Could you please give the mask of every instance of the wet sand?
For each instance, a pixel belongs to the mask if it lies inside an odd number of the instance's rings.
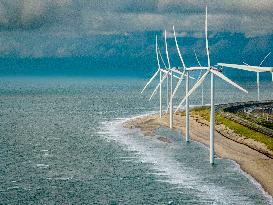
[[[224,159],[230,159],[236,161],[240,165],[241,169],[256,179],[256,181],[260,183],[266,192],[273,196],[273,155],[272,151],[268,150],[264,144],[239,136],[229,129],[222,125],[217,125],[215,135],[215,151],[218,156]],[[161,126],[168,127],[168,116],[164,115],[161,119],[158,115],[151,115],[133,119],[124,123],[124,127],[129,128],[139,128],[146,135],[155,136],[155,130]],[[200,142],[208,146],[209,146],[209,129],[208,122],[196,115],[190,117],[190,136],[191,140]],[[174,115],[174,128],[182,131],[183,137],[185,133],[185,118],[184,113],[178,113]],[[164,142],[171,143],[167,136],[157,138]]]

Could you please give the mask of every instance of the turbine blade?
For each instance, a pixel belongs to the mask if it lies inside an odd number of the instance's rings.
[[[176,34],[174,26],[173,27],[174,37],[177,51],[178,51],[179,56],[183,66],[183,67],[185,71],[186,67],[181,53],[180,50],[179,46],[177,41]]]
[[[159,47],[158,46],[158,50],[159,56],[161,60],[165,67],[163,68],[167,68],[166,64],[163,58]]]
[[[244,62],[243,63],[243,64],[248,66],[250,65]]]
[[[206,77],[209,73],[210,71],[208,70],[197,82],[192,88],[186,95],[182,100],[179,105],[178,105],[176,110],[175,112],[179,111],[178,110],[189,96],[202,84]]]
[[[244,70],[248,71],[259,72],[273,72],[273,67],[266,67],[252,66],[242,65],[232,64],[218,63],[219,66],[232,68]]]
[[[232,81],[221,73],[215,70],[211,69],[210,71],[214,74],[221,78],[230,84],[242,91],[246,93],[247,93],[249,92],[234,82]]]
[[[168,73],[168,71],[163,69],[160,69],[160,71],[164,73]]]
[[[197,55],[195,51],[194,49],[194,51],[195,57],[197,62],[200,67],[202,67]],[[203,70],[200,70],[199,75],[197,79],[197,82],[201,77],[203,72],[201,71]]]
[[[270,51],[264,58],[261,62],[259,66],[261,66],[271,53]]]
[[[157,92],[157,90],[158,90],[160,86],[167,77],[168,75],[168,73],[166,73],[161,80],[154,90],[152,94],[149,99],[149,101],[152,99]]]
[[[159,56],[158,51],[158,38],[156,34],[156,55],[158,67],[159,70],[160,68]]]
[[[202,67],[199,60],[195,50],[194,51],[195,57],[197,62],[200,67]]]
[[[182,80],[184,79],[184,75],[181,75],[181,76],[178,82],[177,83],[177,84],[172,94],[171,99],[174,97],[178,89],[181,84]]]
[[[208,67],[209,69],[211,65],[210,60],[209,44],[208,41],[208,18],[207,5],[206,7],[206,12],[205,27],[206,42],[206,48],[208,63]]]
[[[165,43],[166,55],[168,63],[168,68],[170,69],[171,68],[169,56],[168,50],[167,39],[167,33],[165,29]]]
[[[171,71],[181,75],[184,75],[184,70],[182,73],[181,71],[174,68],[172,68]]]
[[[189,76],[189,78],[195,80],[195,78],[191,76]]]
[[[185,70],[190,71],[203,70],[208,70],[208,67],[190,67]]]
[[[173,74],[172,76],[177,79],[179,79],[181,78]]]
[[[178,89],[181,84],[182,80],[183,80],[185,75],[184,76],[184,71],[183,73],[179,79],[179,81],[178,81],[176,86],[171,96],[171,99],[173,99]],[[167,111],[170,106],[170,102],[167,107]]]
[[[152,76],[145,86],[141,92],[142,94],[144,91],[147,87],[154,79],[156,77],[160,70],[158,69],[156,73]]]

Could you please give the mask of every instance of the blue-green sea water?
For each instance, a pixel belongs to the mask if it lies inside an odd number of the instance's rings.
[[[122,127],[122,123],[130,118],[158,111],[158,100],[147,101],[154,85],[143,95],[139,93],[147,81],[143,79],[85,78],[37,78],[0,78],[0,204],[151,204],[272,204],[272,200],[254,179],[240,170],[239,166],[235,162],[224,159],[216,159],[216,165],[210,166],[208,157],[209,153],[208,148],[198,142],[185,143],[183,136],[177,131],[161,128],[157,131],[158,135],[163,134],[171,138],[172,143],[168,144],[162,142],[153,137],[146,137],[137,129],[128,130]],[[222,83],[218,80],[216,84],[216,103],[252,100],[256,100],[256,87],[255,82],[241,83],[250,92],[248,95],[240,92],[228,85]],[[261,98],[264,100],[273,98],[273,84],[268,81],[261,84]],[[199,105],[201,101],[199,89],[191,99],[191,104]],[[208,81],[205,85],[205,102],[209,103],[209,86]],[[180,96],[184,93],[181,87]]]

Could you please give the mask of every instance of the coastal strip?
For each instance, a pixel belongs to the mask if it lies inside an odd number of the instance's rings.
[[[269,195],[273,196],[273,157],[271,157],[272,151],[267,149],[266,145],[263,144],[252,139],[245,138],[244,136],[239,136],[232,130],[223,125],[217,125],[215,135],[215,151],[218,156],[223,159],[228,159],[236,161],[240,166],[240,168],[255,179]],[[161,119],[157,114],[150,115],[132,119],[122,124],[126,128],[138,128],[147,136],[156,136],[155,131],[162,126],[167,128],[169,124],[169,115],[163,115]],[[209,147],[209,123],[199,115],[194,114],[190,116],[190,136],[191,140],[200,142]],[[181,130],[183,137],[185,133],[185,112],[179,112],[174,115],[174,129]],[[170,143],[168,136],[157,138],[159,140]],[[265,151],[268,155],[264,154]]]

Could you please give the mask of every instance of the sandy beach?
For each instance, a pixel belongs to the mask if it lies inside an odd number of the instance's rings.
[[[253,177],[256,181],[260,183],[264,190],[272,196],[273,196],[273,155],[272,151],[268,150],[265,145],[249,139],[237,135],[230,130],[223,126],[217,124],[215,135],[215,153],[221,158],[234,160],[240,165],[241,169]],[[138,118],[125,122],[123,127],[130,128],[139,128],[145,135],[154,136],[155,129],[161,126],[168,127],[168,116],[164,115],[161,119],[157,114]],[[208,146],[209,146],[209,128],[208,123],[198,116],[190,116],[190,136],[191,140],[200,142]],[[183,113],[178,113],[174,115],[174,128],[182,130],[182,136],[184,136],[185,130],[185,118]],[[171,143],[167,136],[158,138],[158,139],[167,143]]]

